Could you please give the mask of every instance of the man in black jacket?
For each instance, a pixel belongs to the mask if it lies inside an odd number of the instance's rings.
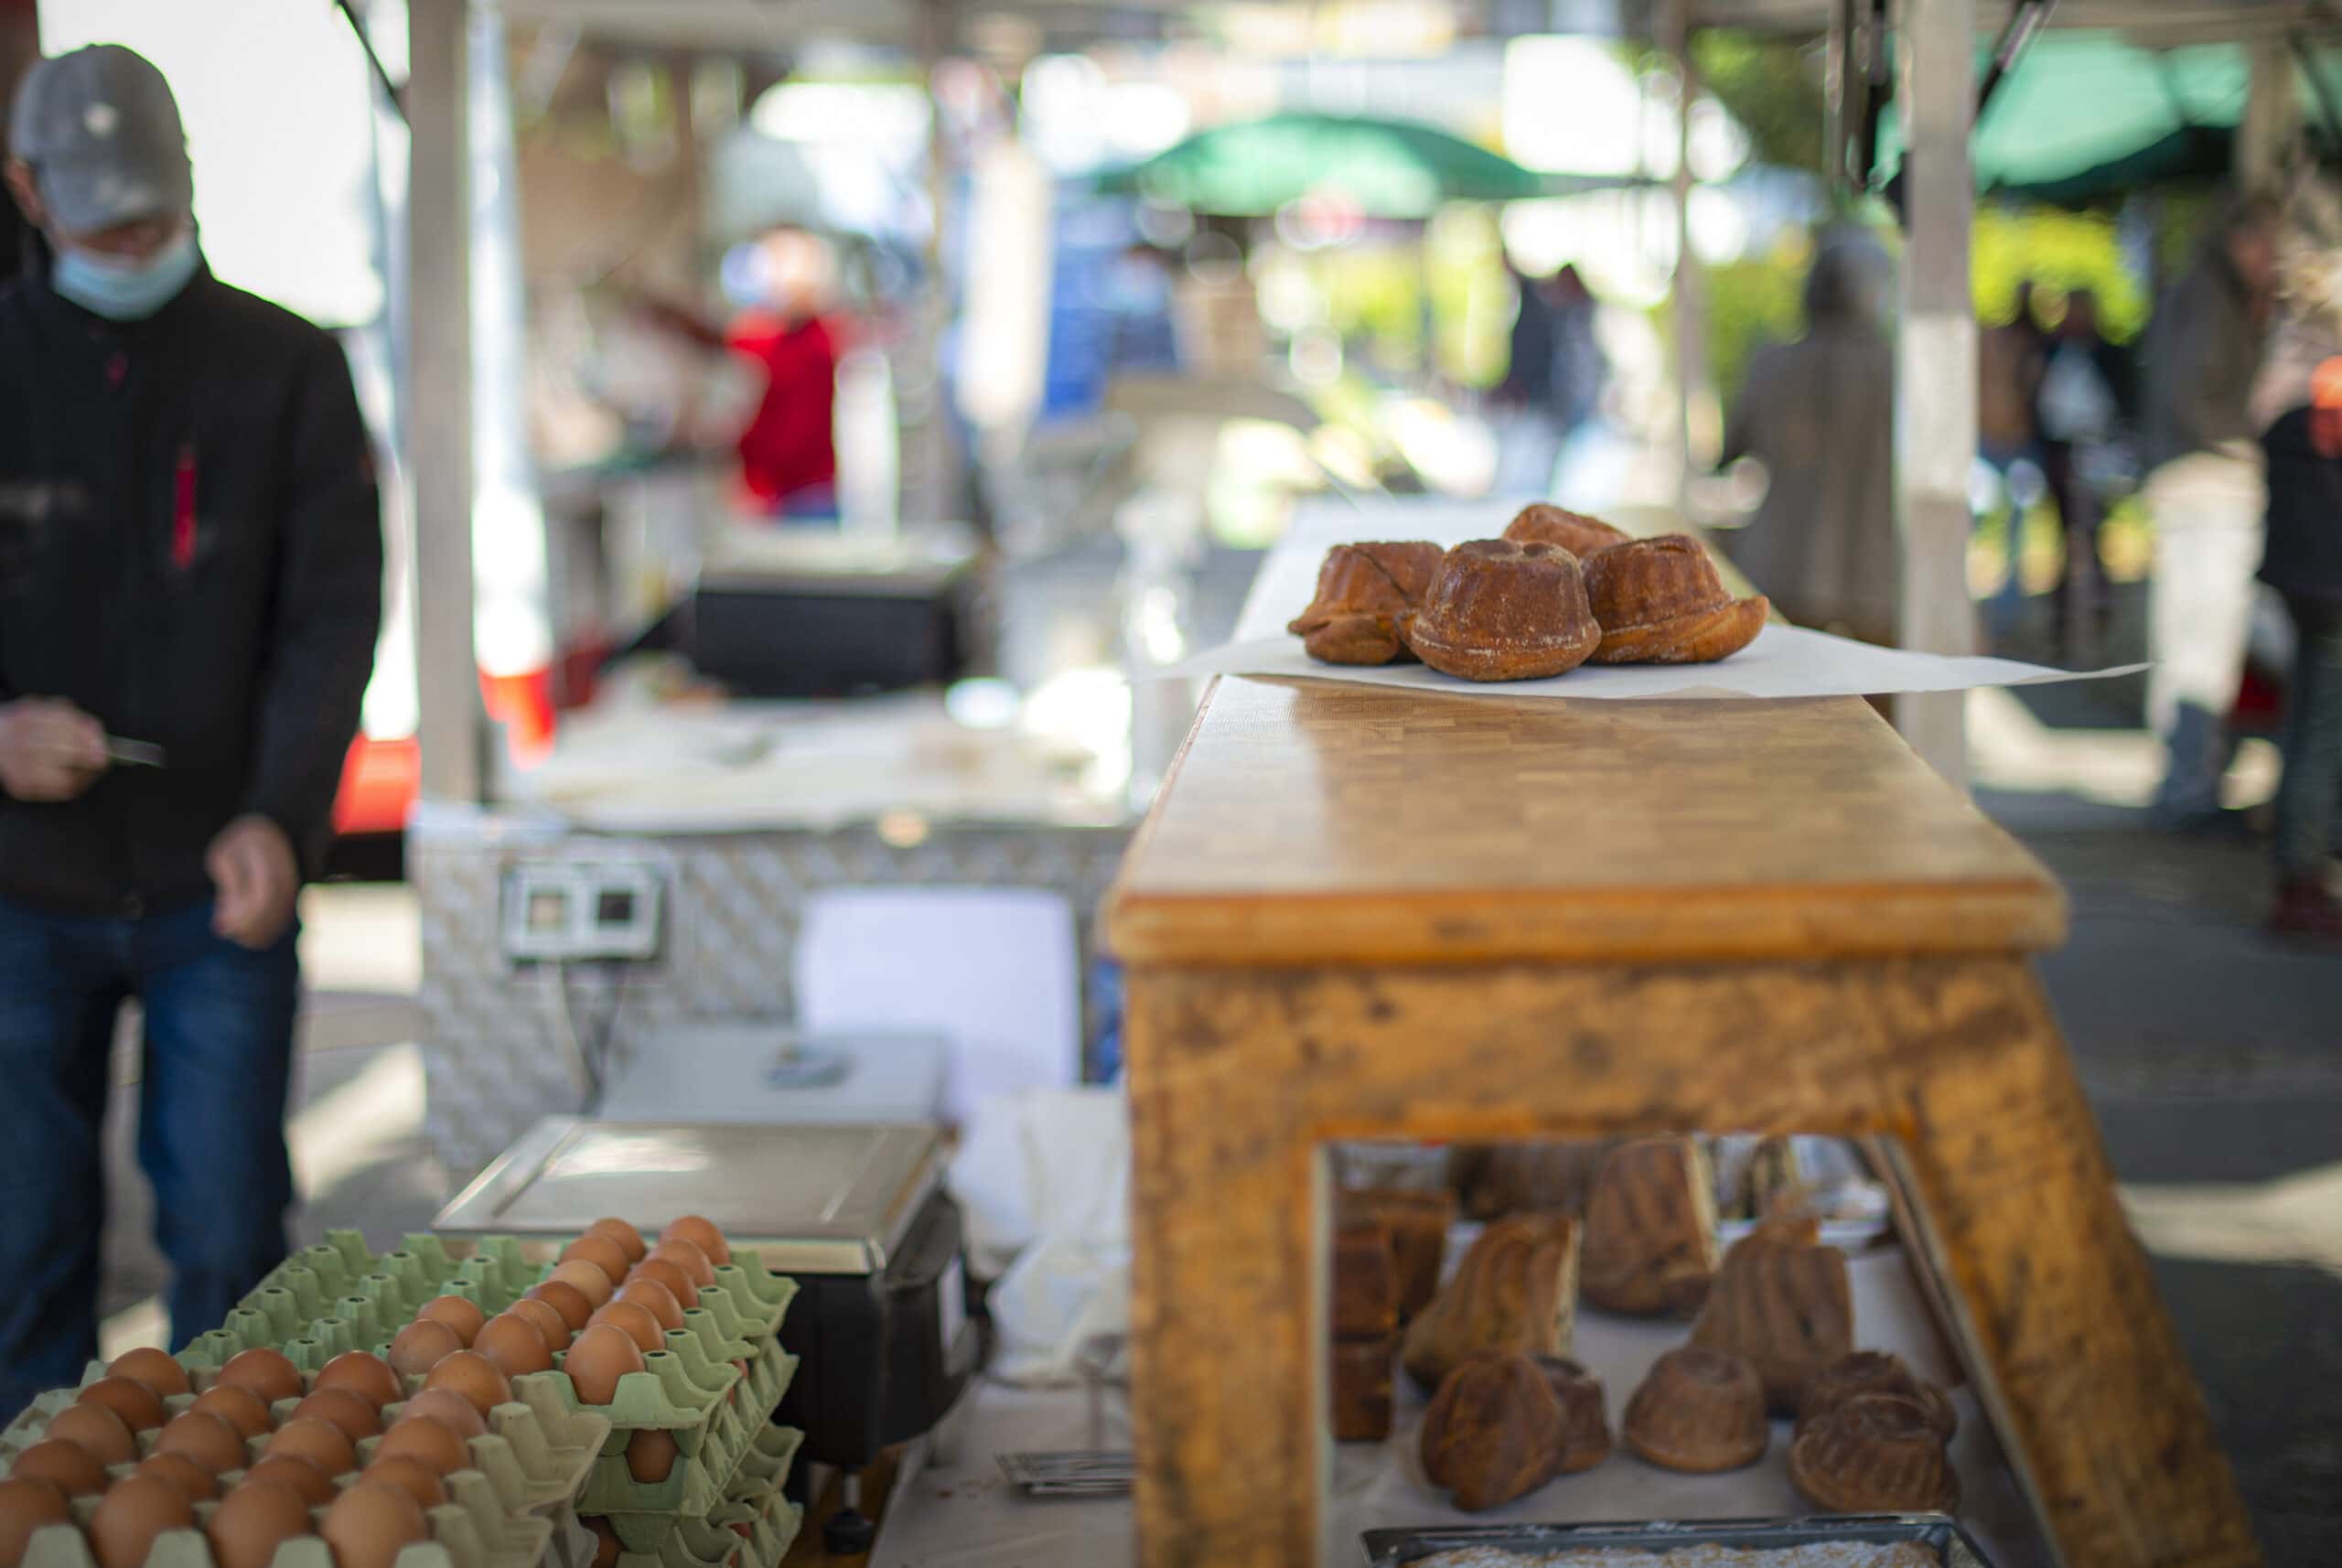
[[[343,355],[327,333],[210,277],[197,245],[184,136],[168,85],[129,50],[102,46],[40,63],[15,102],[6,184],[49,255],[0,293],[0,1420],[42,1388],[75,1382],[92,1353],[110,1046],[120,1004],[135,997],[145,1016],[138,1154],[155,1188],[157,1240],[170,1262],[173,1343],[214,1326],[284,1251],[291,1178],[283,1129],[297,985],[293,915],[300,881],[317,868],[371,662],[380,614],[381,542],[371,451]]]

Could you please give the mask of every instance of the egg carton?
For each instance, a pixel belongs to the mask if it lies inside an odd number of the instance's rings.
[[[719,1504],[750,1461],[777,1429],[770,1421],[797,1370],[798,1358],[782,1353],[755,1362],[740,1399],[729,1402],[694,1432],[675,1432],[680,1452],[673,1468],[662,1481],[636,1481],[627,1463],[626,1450],[638,1429],[614,1428],[578,1498],[579,1511],[590,1514],[702,1515]]]
[[[753,1254],[737,1254],[732,1262],[715,1267],[714,1284],[700,1289],[700,1309],[711,1312],[725,1338],[751,1345],[776,1334],[798,1290],[794,1279],[770,1273]],[[542,1264],[530,1284],[539,1283],[549,1278],[555,1264]]]
[[[761,1434],[720,1500],[702,1515],[612,1512],[602,1515],[620,1540],[620,1568],[723,1568],[745,1535],[754,1547],[759,1529],[770,1530],[777,1540],[763,1551],[751,1550],[747,1563],[760,1565],[778,1562],[796,1532],[800,1516],[782,1493],[804,1437],[796,1429],[775,1426]]]

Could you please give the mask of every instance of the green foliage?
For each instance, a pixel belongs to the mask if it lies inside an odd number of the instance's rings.
[[[1818,77],[1806,57],[1814,46],[1806,40],[1724,30],[1703,30],[1692,37],[1692,59],[1709,91],[1732,113],[1751,136],[1756,160],[1761,163],[1817,172],[1822,168],[1826,106]]]
[[[2151,306],[2145,285],[2125,267],[2112,219],[2104,213],[1984,207],[1974,217],[1971,285],[1981,322],[2004,325],[2014,317],[2016,287],[2028,278],[2036,284],[2036,311],[2044,325],[2051,325],[2062,315],[2064,293],[2085,285],[2097,293],[2101,330],[2117,342],[2131,340],[2143,328]]]
[[[1802,330],[1801,291],[1810,257],[1803,246],[1782,246],[1770,254],[1712,267],[1706,271],[1706,349],[1714,386],[1727,409],[1737,396],[1755,352],[1767,344],[1792,339]]]

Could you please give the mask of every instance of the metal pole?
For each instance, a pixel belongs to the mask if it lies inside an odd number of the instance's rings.
[[[466,0],[409,0],[410,72],[406,94],[412,130],[408,223],[410,268],[408,467],[414,498],[414,604],[421,780],[423,797],[435,801],[477,801],[482,798],[484,727],[473,643],[471,335],[469,261],[468,7]]]
[[[1902,268],[1896,405],[1896,466],[1901,560],[1900,640],[1908,649],[1962,655],[1974,648],[1975,620],[1965,576],[1971,523],[1967,484],[1977,435],[1977,328],[1971,303],[1970,256],[1973,191],[1968,139],[1972,120],[1975,0],[1901,0],[1898,47],[1908,233]],[[1897,725],[1915,750],[1955,785],[1966,788],[1964,701],[1960,693],[1900,696],[1896,707]]]
[[[1679,523],[1690,524],[1691,495],[1695,477],[1709,467],[1712,450],[1704,405],[1707,385],[1703,280],[1692,242],[1691,211],[1694,183],[1691,163],[1692,108],[1699,86],[1690,53],[1690,0],[1670,0],[1665,16],[1665,41],[1679,83],[1677,159],[1671,185],[1677,250],[1671,306],[1679,397],[1679,440],[1681,465],[1675,501]]]

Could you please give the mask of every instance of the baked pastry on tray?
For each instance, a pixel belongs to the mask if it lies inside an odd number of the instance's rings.
[[[1602,1462],[1611,1451],[1601,1384],[1576,1363],[1562,1359],[1484,1350],[1466,1357],[1448,1373],[1429,1405],[1420,1434],[1420,1454],[1428,1479],[1453,1493],[1456,1506],[1470,1512],[1498,1507],[1534,1490],[1557,1476],[1581,1471]]]
[[[1352,665],[1386,665],[1407,652],[1397,632],[1398,618],[1419,605],[1445,553],[1440,545],[1420,542],[1352,543],[1334,546],[1322,564],[1313,602],[1287,628],[1304,639],[1305,651],[1321,662]]]
[[[1691,1315],[1704,1303],[1719,1263],[1713,1172],[1697,1139],[1663,1137],[1634,1141],[1613,1151],[1595,1177],[1586,1205],[1580,1289],[1585,1301],[1606,1311],[1637,1316]]]
[[[1763,596],[1734,600],[1703,547],[1686,534],[1674,534],[1612,545],[1586,558],[1584,570],[1587,597],[1603,635],[1589,661],[1605,664],[1711,662],[1737,652],[1757,636],[1770,609]]]
[[[1948,1511],[1957,1507],[1961,1488],[1943,1440],[1922,1405],[1890,1394],[1865,1394],[1846,1402],[1801,1429],[1789,1452],[1789,1479],[1799,1493],[1823,1509],[1853,1513]]]
[[[1566,1356],[1573,1348],[1581,1231],[1574,1219],[1542,1215],[1518,1215],[1489,1224],[1471,1245],[1429,1307],[1409,1325],[1403,1338],[1402,1365],[1423,1391],[1433,1392],[1467,1355],[1483,1350]]]
[[[1606,522],[1542,501],[1523,508],[1509,522],[1501,537],[1520,542],[1542,542],[1556,544],[1583,558],[1592,552],[1628,541],[1631,536]]]
[[[1401,635],[1423,663],[1444,673],[1483,682],[1559,676],[1584,662],[1601,642],[1602,632],[1589,606],[1578,557],[1553,544],[1492,540],[1466,542],[1446,553],[1420,608],[1400,621]]]
[[[1800,1434],[1821,1417],[1851,1400],[1869,1394],[1890,1394],[1909,1400],[1926,1412],[1937,1434],[1947,1441],[1957,1432],[1957,1410],[1944,1390],[1918,1377],[1899,1357],[1885,1351],[1862,1350],[1848,1355],[1808,1378],[1801,1393],[1796,1430]]]
[[[1688,1473],[1713,1473],[1744,1467],[1763,1455],[1770,1437],[1762,1387],[1753,1368],[1738,1355],[1687,1345],[1663,1354],[1629,1400],[1621,1434],[1628,1447],[1643,1459],[1660,1467]]]
[[[1755,1367],[1770,1409],[1794,1417],[1808,1380],[1852,1352],[1854,1326],[1850,1277],[1845,1254],[1831,1245],[1796,1243],[1758,1233],[1741,1240],[1728,1251],[1692,1332],[1692,1344],[1732,1352]]]

